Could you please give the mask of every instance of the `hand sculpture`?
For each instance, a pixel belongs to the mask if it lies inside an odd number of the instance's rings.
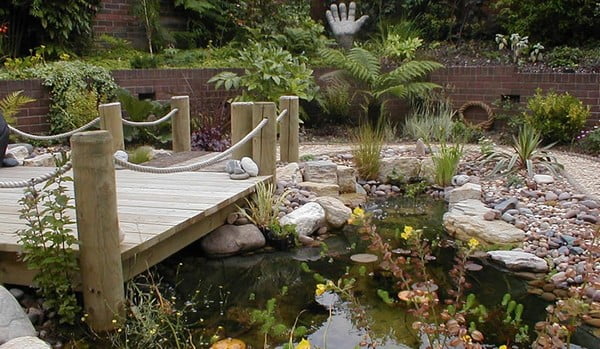
[[[345,49],[349,49],[352,47],[354,35],[360,30],[361,26],[365,23],[369,16],[365,15],[355,21],[356,6],[355,2],[351,2],[348,11],[344,2],[339,5],[339,13],[337,4],[332,4],[329,10],[326,11],[326,15],[328,22],[339,45]]]

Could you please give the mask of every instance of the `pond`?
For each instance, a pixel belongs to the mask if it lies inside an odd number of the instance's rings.
[[[197,343],[198,347],[207,347],[207,335],[216,333],[221,336],[240,338],[253,348],[263,348],[265,337],[260,331],[260,325],[251,323],[251,312],[256,309],[265,310],[268,300],[275,299],[274,316],[276,324],[283,323],[289,330],[297,320],[296,327],[305,326],[307,330],[306,336],[317,348],[352,348],[364,346],[367,340],[376,341],[378,348],[418,348],[417,334],[412,328],[414,317],[398,304],[388,305],[376,294],[378,289],[393,291],[392,281],[369,269],[365,270],[350,260],[350,256],[367,251],[367,245],[355,228],[350,226],[326,240],[326,245],[319,248],[302,247],[288,252],[277,251],[219,259],[208,259],[197,257],[193,246],[162,263],[157,270],[167,283],[174,285],[178,298],[189,299],[195,295],[202,297],[202,305],[190,318],[201,323],[206,330],[204,338]],[[442,216],[446,208],[445,203],[427,198],[417,200],[391,199],[367,202],[366,210],[374,214],[378,232],[394,246],[401,243],[396,237],[396,230],[407,225],[424,229],[428,237],[443,236]],[[499,305],[505,293],[510,293],[514,300],[525,305],[524,321],[532,329],[534,323],[544,319],[546,302],[526,292],[526,282],[483,262],[483,270],[468,274],[473,287],[469,292],[476,293],[478,301],[489,309]],[[314,271],[333,282],[342,277],[356,279],[353,292],[367,315],[362,317],[355,304],[341,299],[334,293],[328,292],[316,297]],[[448,274],[453,256],[453,248],[440,248],[433,251],[436,257],[429,269],[443,293],[450,280]],[[269,334],[268,345],[280,348],[287,340],[287,333],[279,337]],[[494,324],[482,325],[482,333],[497,332]]]

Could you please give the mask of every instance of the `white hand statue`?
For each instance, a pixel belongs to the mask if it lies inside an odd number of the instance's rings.
[[[360,30],[361,26],[365,23],[369,16],[365,15],[355,21],[356,5],[354,2],[350,2],[348,12],[345,3],[340,3],[338,12],[338,7],[336,4],[332,4],[329,10],[326,11],[326,15],[328,22],[339,45],[346,49],[350,49],[352,47],[354,35]]]

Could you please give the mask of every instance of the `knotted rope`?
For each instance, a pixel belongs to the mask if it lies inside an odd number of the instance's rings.
[[[67,137],[69,137],[76,133],[86,130],[94,125],[99,122],[100,118],[95,118],[95,119],[80,127],[74,130],[65,133],[47,136],[35,135],[24,132],[18,129],[8,125],[9,128],[12,132],[24,137],[36,140],[45,141],[49,141]]]
[[[11,181],[0,182],[0,189],[19,188],[24,188],[30,186],[36,185],[46,181],[52,178],[63,174],[68,171],[72,168],[72,164],[73,163],[69,162],[59,168],[57,168],[50,172],[40,176],[33,178],[29,180]]]
[[[195,171],[218,162],[230,155],[233,152],[242,146],[259,133],[264,126],[268,123],[268,119],[263,119],[252,131],[234,145],[225,151],[213,157],[200,162],[184,166],[180,166],[165,168],[160,168],[156,167],[139,165],[135,164],[115,158],[115,163],[127,169],[138,172],[158,174],[166,174]]]
[[[179,111],[176,107],[175,109],[172,110],[167,114],[161,118],[154,121],[140,122],[136,122],[125,119],[122,118],[122,123],[125,125],[136,127],[155,126],[160,124],[168,120]]]

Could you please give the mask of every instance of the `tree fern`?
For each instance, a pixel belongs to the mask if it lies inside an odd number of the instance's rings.
[[[15,120],[14,120],[13,116],[17,114],[23,105],[30,103],[35,101],[35,99],[22,94],[23,90],[15,91],[9,94],[3,98],[0,102],[0,111],[3,115],[9,124],[14,124]]]

